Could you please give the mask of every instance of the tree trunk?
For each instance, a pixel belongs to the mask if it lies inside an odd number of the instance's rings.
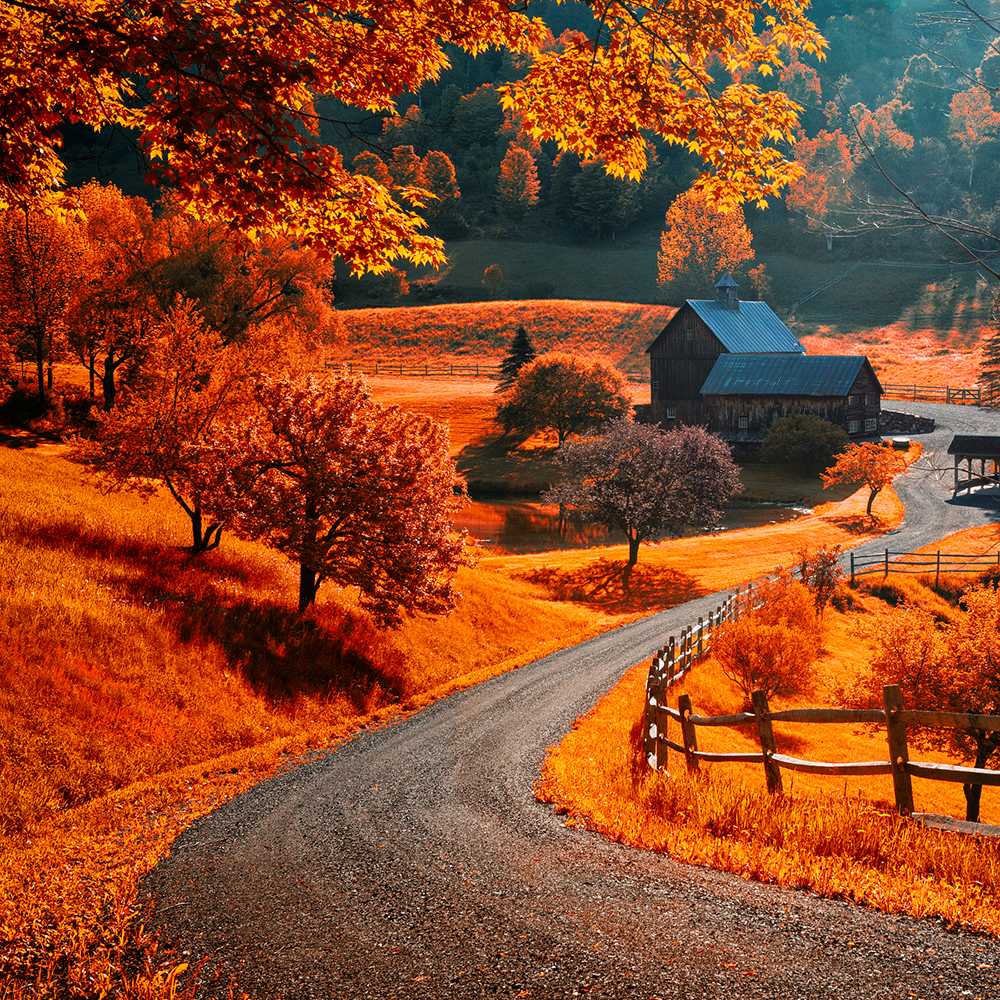
[[[299,613],[303,612],[314,603],[316,595],[318,591],[318,585],[315,572],[300,562],[299,601]]]
[[[871,489],[871,490],[867,506],[867,516],[872,518],[872,509],[874,501],[879,492],[881,492],[881,487]]]
[[[94,352],[90,350],[89,355],[89,385],[90,397],[93,398],[95,394],[95,372],[96,360]]]
[[[114,375],[115,371],[114,362],[113,351],[109,351],[108,355],[104,358],[104,373],[102,379],[102,384],[105,412],[110,412],[114,404],[116,393]]]
[[[224,522],[212,522],[203,530],[204,522],[203,513],[200,503],[196,501],[190,506],[182,502],[181,498],[174,492],[170,483],[168,482],[171,492],[188,514],[191,522],[193,540],[191,548],[192,555],[200,555],[219,546],[221,539],[221,533],[224,527]]]
[[[633,568],[637,562],[640,538],[629,531],[626,531],[629,543],[629,558],[627,563],[623,570],[622,577],[622,583],[624,594],[629,595],[630,578]]]
[[[33,338],[35,343],[38,395],[40,400],[44,398],[45,392],[44,376],[45,344],[44,333],[40,334],[36,334]]]
[[[53,387],[53,340],[50,328],[47,333],[47,388],[51,391]]]
[[[979,822],[981,794],[983,786],[978,784],[962,784],[967,806],[966,818],[968,822]],[[976,739],[977,751],[974,766],[983,769],[996,748],[992,741]]]

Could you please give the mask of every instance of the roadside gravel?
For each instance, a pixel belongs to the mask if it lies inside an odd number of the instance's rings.
[[[996,942],[922,922],[755,883],[606,842],[590,833],[562,826],[559,817],[531,797],[545,751],[635,663],[646,659],[665,637],[718,602],[713,595],[604,634],[449,697],[387,728],[361,733],[347,744],[259,786],[193,825],[148,877],[144,889],[158,900],[153,924],[199,971],[207,995],[227,996],[231,975],[251,997],[325,998],[476,997],[809,998],[995,997],[1000,994],[1000,951]],[[898,546],[913,547],[928,516],[925,510]],[[964,429],[969,418],[950,406],[939,420]],[[924,505],[947,504],[928,474]],[[937,435],[928,455],[947,450],[948,424]],[[979,518],[986,508],[961,506]]]

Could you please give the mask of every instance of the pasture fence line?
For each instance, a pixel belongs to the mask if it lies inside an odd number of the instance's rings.
[[[883,397],[898,400],[923,401],[982,406],[992,406],[998,404],[997,393],[989,387],[966,387],[923,385],[912,383],[883,383]]]
[[[339,360],[324,362],[324,370],[340,370],[350,374],[423,378],[444,377],[483,377],[499,381],[503,376],[502,366],[498,364],[488,364],[416,363],[399,360],[392,361],[360,359]],[[625,372],[625,376],[632,383],[647,383],[651,380],[648,373]]]
[[[933,553],[897,552],[885,548],[882,554],[860,555],[850,552],[850,584],[854,584],[859,577],[881,573],[885,578],[890,572],[929,575],[932,571],[935,576],[935,586],[939,584],[940,573],[981,571],[993,566],[1000,566],[1000,550],[995,554],[964,554],[944,553],[939,550]]]
[[[896,809],[901,815],[911,815],[914,809],[911,777],[960,783],[970,786],[1000,786],[1000,770],[910,760],[906,734],[910,727],[959,730],[966,732],[1000,731],[1000,717],[948,712],[906,710],[899,686],[887,685],[883,689],[884,709],[851,709],[805,708],[771,712],[765,692],[758,690],[752,693],[752,711],[723,716],[703,717],[693,715],[689,696],[681,695],[676,710],[661,704],[647,708],[646,740],[656,744],[650,765],[665,770],[668,749],[684,756],[688,769],[696,772],[700,762],[733,762],[762,765],[768,790],[773,793],[782,791],[781,770],[831,776],[892,776]],[[773,728],[774,722],[853,725],[865,724],[885,726],[889,760],[836,762],[812,761],[778,753]],[[697,731],[698,727],[733,727],[756,726],[760,752],[709,752],[698,750]],[[667,735],[670,720],[680,725],[683,744],[670,740]]]

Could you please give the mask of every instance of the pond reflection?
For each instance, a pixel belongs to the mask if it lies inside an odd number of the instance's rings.
[[[571,513],[560,519],[558,507],[520,500],[496,500],[491,502],[473,501],[455,516],[455,525],[460,530],[465,529],[481,546],[512,553],[523,553],[624,544],[626,540],[623,531],[612,531]],[[810,513],[809,509],[775,504],[762,504],[735,508],[727,511],[719,530],[725,531],[785,522]]]

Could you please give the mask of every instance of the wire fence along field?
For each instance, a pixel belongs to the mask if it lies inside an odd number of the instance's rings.
[[[742,592],[738,589],[705,617],[681,630],[680,639],[673,637],[653,656],[647,677],[644,728],[644,755],[651,769],[666,770],[670,750],[683,755],[689,769],[696,770],[699,762],[734,762],[763,765],[767,787],[772,793],[782,790],[781,769],[831,776],[892,775],[897,810],[906,816],[914,812],[911,777],[1000,787],[1000,771],[909,760],[907,744],[907,727],[944,728],[967,731],[1000,731],[1000,717],[944,712],[906,710],[899,687],[892,685],[884,687],[885,709],[802,708],[771,713],[765,691],[752,692],[753,711],[705,718],[693,715],[690,696],[679,696],[676,709],[667,706],[668,691],[686,676],[696,662],[711,653],[713,635],[724,625],[760,605],[754,600],[752,583]],[[778,754],[772,726],[773,722],[885,726],[890,760],[842,762],[812,761]],[[697,726],[738,727],[755,725],[761,752],[707,752],[698,750]],[[924,572],[931,566],[961,566],[966,572],[1000,564],[1000,552],[995,556],[896,553],[911,560],[891,564],[888,551],[878,565],[920,566],[911,572]],[[671,720],[680,726],[682,744],[668,738],[668,727]],[[851,553],[852,583],[856,558]]]

